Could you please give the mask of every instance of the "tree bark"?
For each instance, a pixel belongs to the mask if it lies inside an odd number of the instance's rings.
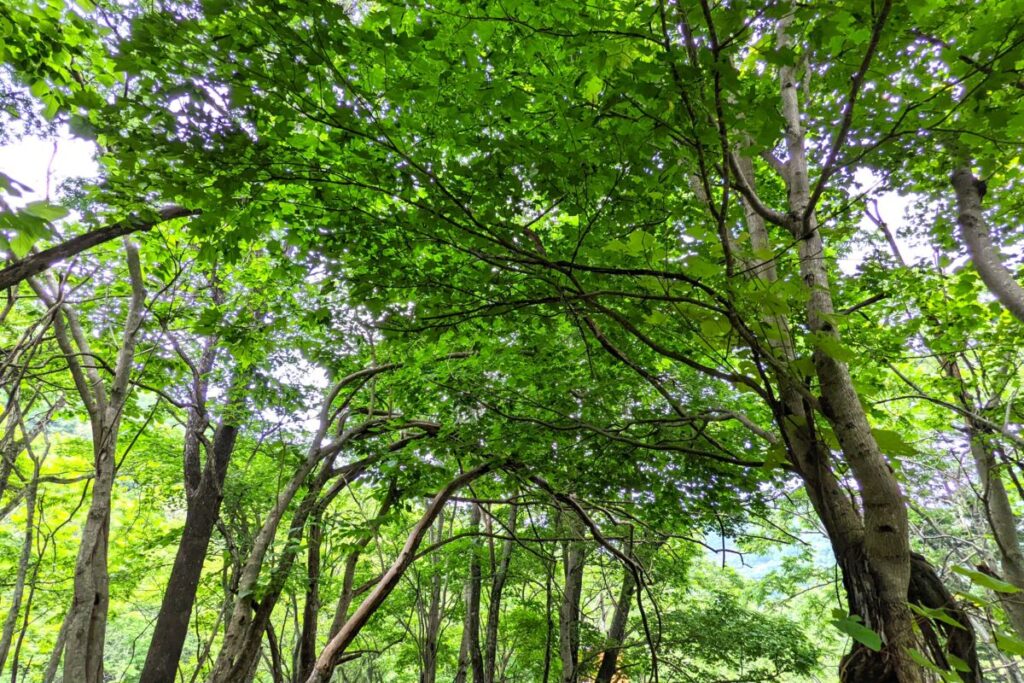
[[[507,579],[514,543],[513,537],[516,531],[518,508],[516,504],[512,503],[509,508],[509,513],[506,532],[511,537],[503,541],[500,556],[492,576],[484,642],[484,683],[495,683],[497,672],[497,651],[502,593]]]
[[[624,567],[622,583],[610,626],[606,638],[606,645],[603,651],[599,668],[593,683],[611,683],[618,669],[619,654],[625,639],[627,623],[632,600],[636,586],[636,582],[633,573]]]
[[[237,436],[237,427],[222,422],[215,432],[211,451],[199,483],[194,489],[186,485],[186,500],[187,506],[185,522],[141,675],[141,680],[157,683],[174,683],[182,650],[187,634],[189,622],[209,544],[218,519],[227,469]],[[199,446],[199,433],[186,436],[186,449]],[[202,429],[190,419],[189,429]]]
[[[30,283],[44,302],[60,309],[53,319],[55,337],[66,358],[74,382],[90,419],[92,435],[95,473],[89,510],[82,530],[74,577],[74,592],[71,606],[65,618],[64,683],[102,683],[104,642],[109,602],[109,579],[107,563],[111,500],[114,482],[119,429],[127,399],[146,296],[137,245],[124,239],[131,292],[120,348],[109,387],[102,381],[94,354],[73,310],[36,281]]]
[[[981,184],[968,167],[960,167],[953,172],[951,179],[958,205],[958,222],[964,242],[981,279],[1002,304],[1020,321],[1024,323],[1024,290],[1004,264],[992,239],[989,227],[985,220],[981,205]]]
[[[58,262],[74,256],[92,247],[132,233],[148,231],[160,223],[176,218],[198,215],[198,211],[189,210],[179,206],[166,206],[156,211],[156,220],[146,220],[136,215],[109,225],[69,239],[62,243],[29,256],[5,268],[0,271],[0,290],[7,289],[46,270]]]
[[[353,640],[394,589],[414,558],[421,541],[446,503],[456,491],[492,470],[495,465],[487,463],[460,475],[450,482],[437,493],[421,518],[411,531],[399,555],[368,596],[322,651],[312,672],[306,683],[327,683],[335,667]]]
[[[469,557],[469,574],[465,588],[465,613],[458,671],[455,679],[456,683],[464,683],[467,679],[467,669],[471,675],[470,679],[474,683],[482,683],[484,675],[482,654],[480,644],[480,617],[482,581],[479,535],[481,512],[479,506],[474,503],[470,507],[469,530],[472,534],[472,550]]]
[[[787,227],[799,242],[800,273],[808,295],[806,307],[809,328],[815,337],[813,359],[822,394],[822,409],[838,439],[843,453],[860,488],[863,505],[863,557],[874,584],[874,594],[860,603],[866,625],[882,635],[884,644],[882,656],[891,663],[896,680],[902,683],[918,683],[924,680],[922,669],[910,659],[908,650],[916,644],[911,613],[907,605],[911,571],[907,510],[897,480],[875,440],[846,365],[829,353],[826,342],[837,343],[839,338],[833,323],[834,312],[825,260],[824,247],[815,217],[797,87],[798,79],[795,67],[783,66],[780,70],[783,115],[786,126],[785,136],[788,155],[789,218]],[[792,13],[780,23],[779,42],[783,47],[793,43],[788,31],[792,18]]]
[[[435,683],[437,672],[437,659],[442,616],[442,577],[440,569],[440,556],[435,551],[430,558],[430,586],[427,604],[424,609],[421,597],[418,599],[420,612],[423,623],[423,641],[421,645],[421,683]],[[440,543],[443,537],[444,515],[442,511],[438,516],[431,533],[430,542],[435,543]]]
[[[584,544],[576,539],[562,542],[563,570],[563,594],[559,611],[559,654],[562,667],[561,679],[562,683],[577,683],[580,673],[578,668],[580,612],[584,565]],[[568,518],[568,522],[564,527],[569,535],[574,538],[582,536],[581,522],[572,511],[563,511],[563,519]]]
[[[25,499],[26,516],[24,538],[19,558],[11,604],[0,635],[0,672],[2,672],[9,653],[22,603],[27,574],[33,548],[36,499],[41,463],[33,458],[33,471],[31,480],[26,484],[28,490]],[[12,670],[14,677],[18,674],[15,666]]]
[[[305,680],[315,663],[318,628],[318,619],[320,607],[321,546],[323,537],[323,511],[319,508],[314,512],[310,525],[307,544],[306,585],[301,632],[299,638],[299,646],[298,659],[293,678],[296,683],[300,683]]]

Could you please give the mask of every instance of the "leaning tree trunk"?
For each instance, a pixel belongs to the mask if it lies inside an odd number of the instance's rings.
[[[1024,290],[1003,262],[991,237],[991,232],[984,217],[981,204],[983,192],[981,183],[967,167],[956,168],[952,175],[951,181],[955,191],[958,207],[958,222],[962,236],[974,265],[986,286],[1009,311],[1020,321],[1024,323]]]
[[[188,492],[186,516],[181,538],[167,584],[140,680],[155,683],[174,683],[181,654],[187,634],[190,617],[195,600],[208,547],[219,516],[227,467],[236,440],[237,430],[234,426],[221,424],[214,436],[210,461],[198,486]]]
[[[829,351],[838,341],[822,238],[816,222],[797,89],[798,79],[795,67],[785,65],[779,70],[788,161],[789,209],[787,227],[799,243],[800,274],[807,292],[806,310],[809,328],[816,339],[812,356],[822,395],[822,409],[838,439],[842,451],[860,488],[864,523],[863,559],[865,573],[871,576],[874,593],[860,597],[857,607],[868,625],[882,636],[884,644],[880,657],[892,666],[893,679],[902,683],[918,683],[924,680],[923,670],[909,657],[909,650],[917,645],[912,616],[907,604],[911,568],[907,511],[898,482],[875,440],[847,366]],[[793,44],[789,33],[791,14],[780,24],[779,43],[784,46]],[[876,33],[883,24],[890,5],[885,4],[875,26]]]
[[[344,657],[346,650],[369,620],[374,615],[397,585],[403,575],[415,558],[416,552],[425,535],[447,502],[456,491],[494,469],[494,464],[487,463],[472,470],[467,471],[452,480],[436,494],[421,518],[413,528],[396,560],[334,637],[330,640],[321,653],[306,683],[327,683],[336,667]]]

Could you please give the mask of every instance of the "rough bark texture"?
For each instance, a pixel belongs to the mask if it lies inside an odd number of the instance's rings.
[[[346,649],[373,615],[380,607],[397,585],[402,576],[414,559],[418,548],[423,538],[447,502],[456,491],[492,470],[493,464],[484,464],[455,478],[438,492],[408,536],[402,550],[391,566],[348,620],[322,651],[306,683],[327,683]]]
[[[961,167],[954,171],[951,178],[958,205],[958,222],[962,236],[981,279],[1002,304],[1020,321],[1024,323],[1024,290],[1003,262],[993,241],[989,227],[985,220],[981,205],[980,182],[968,168]]]
[[[218,518],[223,495],[223,485],[237,435],[237,427],[222,422],[215,432],[211,448],[200,475],[198,464],[201,432],[205,429],[206,422],[198,408],[190,411],[184,450],[186,493],[186,519],[140,679],[156,683],[174,683],[208,547]],[[212,367],[212,352],[201,358],[200,369],[209,372]],[[204,379],[200,395],[205,402],[206,387]]]

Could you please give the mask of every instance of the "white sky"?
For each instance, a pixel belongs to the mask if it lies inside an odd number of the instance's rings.
[[[48,140],[36,137],[27,137],[11,144],[0,146],[0,172],[33,189],[33,193],[26,193],[20,198],[5,198],[11,205],[20,206],[31,201],[46,199],[48,186],[52,199],[61,181],[71,178],[95,176],[98,172],[98,166],[94,159],[95,147],[92,142],[72,137],[64,127],[56,140]]]

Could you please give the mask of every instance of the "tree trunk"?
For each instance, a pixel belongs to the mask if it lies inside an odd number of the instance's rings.
[[[898,482],[876,442],[846,365],[831,354],[829,348],[839,340],[833,324],[834,311],[829,286],[824,247],[815,217],[797,89],[798,78],[794,66],[784,66],[780,69],[783,115],[786,125],[785,137],[788,155],[789,229],[799,243],[800,274],[808,295],[806,307],[809,328],[815,337],[813,359],[822,394],[822,409],[838,439],[843,453],[859,486],[863,503],[863,559],[874,590],[870,595],[851,596],[851,606],[856,597],[867,625],[882,635],[884,644],[882,657],[892,663],[895,679],[901,683],[918,683],[924,680],[922,669],[910,659],[908,650],[916,644],[911,613],[907,605],[911,568],[907,511]],[[785,47],[793,42],[788,32],[792,17],[792,13],[780,24],[779,43]],[[861,564],[861,558],[850,558],[855,566]]]
[[[25,526],[25,534],[19,558],[11,604],[0,637],[0,672],[2,672],[7,659],[21,608],[28,569],[33,547],[36,499],[41,463],[34,459],[32,479],[26,485],[28,489],[25,498],[26,517]],[[12,668],[13,676],[17,676],[16,666]]]
[[[189,622],[209,544],[218,518],[223,495],[223,486],[229,461],[235,445],[237,433],[237,427],[222,424],[215,432],[210,460],[204,471],[199,485],[187,498],[187,508],[184,526],[140,679],[151,683],[174,683],[181,654],[187,635]]]
[[[502,592],[507,579],[514,541],[510,538],[502,542],[501,554],[492,576],[485,633],[484,658],[484,683],[495,683],[497,671],[497,663],[496,659],[499,629]],[[509,513],[506,531],[510,537],[515,535],[517,522],[518,506],[514,503],[509,506]]]
[[[423,538],[445,504],[456,491],[492,470],[493,464],[484,464],[457,477],[438,492],[417,524],[413,527],[399,555],[368,596],[324,649],[306,683],[327,683],[336,666],[353,640],[394,589],[413,560]]]
[[[383,522],[398,497],[398,491],[392,482],[387,495],[381,505],[374,519],[370,522],[369,527],[347,556],[343,576],[342,588],[328,635],[328,640],[333,639],[345,624],[347,620],[349,610],[355,596],[354,581],[359,559],[363,550],[368,544],[376,531]]]
[[[561,683],[577,683],[579,677],[578,662],[579,646],[580,610],[584,565],[584,548],[581,541],[569,540],[562,543],[564,581],[562,598],[559,611],[559,652],[562,668]],[[564,527],[569,535],[575,538],[581,536],[580,521],[573,512],[563,511],[563,519],[568,517],[569,521]]]
[[[972,261],[982,280],[999,301],[1020,321],[1024,323],[1024,290],[1004,264],[991,237],[990,230],[984,218],[981,205],[982,194],[980,181],[975,177],[969,168],[962,167],[957,169],[952,173],[951,181],[955,191],[958,207],[958,224]]]
[[[421,617],[423,621],[423,641],[421,647],[421,683],[435,683],[437,671],[437,658],[442,616],[442,578],[439,564],[440,560],[439,554],[435,552],[430,556],[430,585],[429,598],[425,609],[420,605]],[[444,517],[443,512],[439,515],[431,533],[430,542],[439,543],[443,538]]]
[[[611,683],[618,668],[619,654],[625,639],[627,622],[633,596],[636,587],[636,583],[633,573],[624,567],[622,583],[610,626],[606,638],[606,645],[602,655],[600,665],[594,683]]]
[[[480,615],[482,584],[480,547],[478,534],[480,529],[481,513],[479,506],[473,503],[470,509],[469,529],[474,535],[472,539],[473,548],[469,558],[469,574],[465,589],[465,615],[459,666],[456,677],[456,683],[463,683],[467,678],[466,674],[467,668],[471,673],[472,683],[482,683],[484,675],[483,659],[480,644]]]
[[[982,503],[988,523],[998,550],[1003,576],[999,576],[1022,591],[1014,594],[1002,593],[998,596],[1012,627],[1018,636],[1024,639],[1024,561],[1017,531],[1017,523],[994,456],[983,433],[968,419],[968,435],[971,451],[982,488]]]
[[[310,526],[307,543],[306,588],[300,637],[298,659],[293,678],[296,683],[301,683],[309,674],[315,662],[320,604],[321,547],[323,535],[323,511],[319,509],[314,513]]]

